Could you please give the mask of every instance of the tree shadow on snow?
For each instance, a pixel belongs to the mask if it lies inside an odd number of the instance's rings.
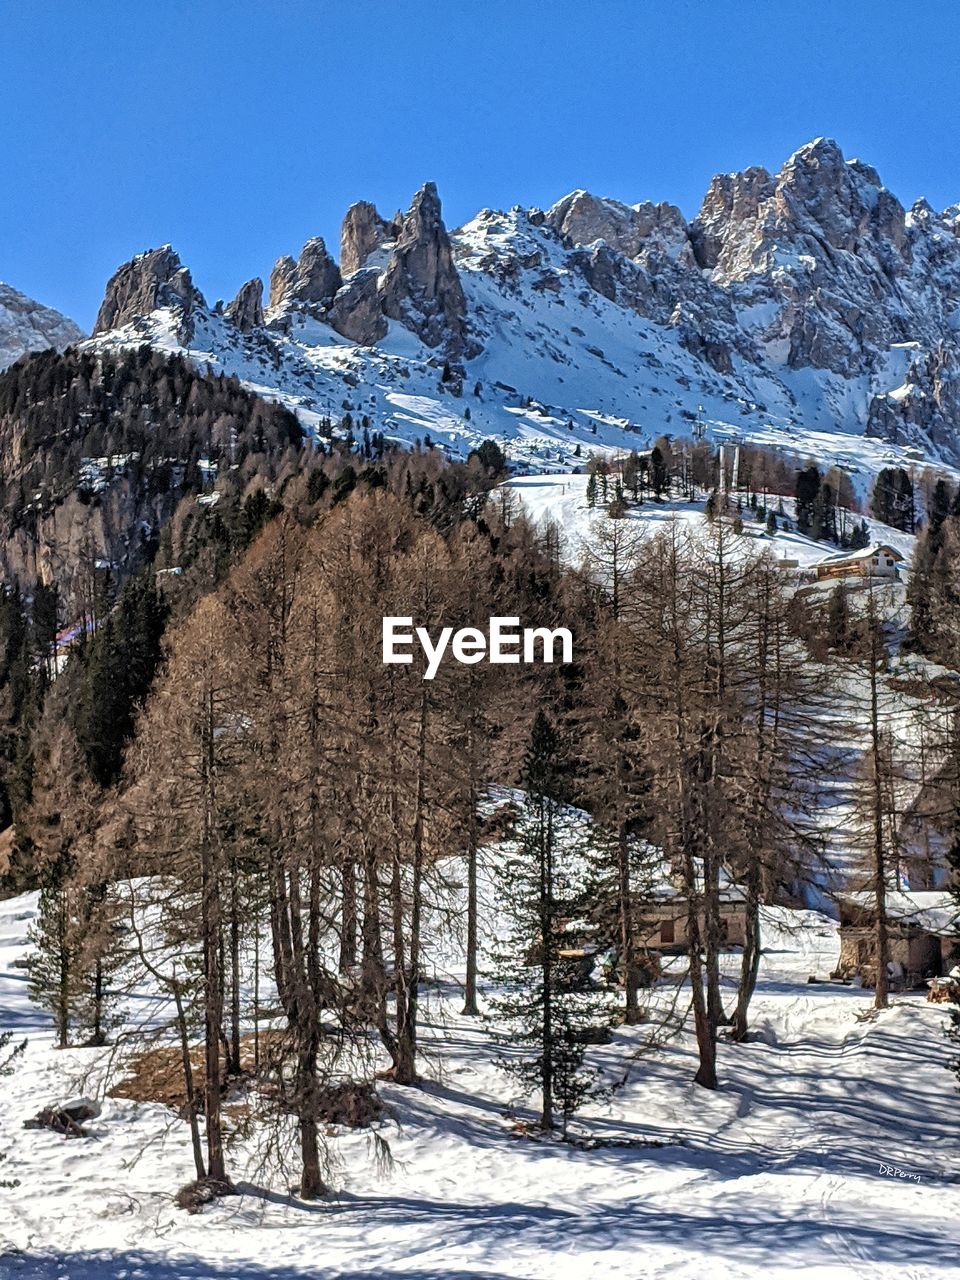
[[[102,1280],[123,1276],[135,1277],[139,1280],[378,1280],[387,1280],[392,1275],[408,1280],[479,1280],[516,1280],[502,1272],[454,1267],[441,1271],[404,1268],[398,1257],[399,1270],[385,1269],[379,1261],[367,1268],[351,1265],[343,1269],[327,1264],[274,1267],[252,1263],[226,1262],[220,1265],[206,1258],[177,1256],[165,1257],[147,1252],[121,1251],[111,1252],[39,1254],[0,1254],[0,1277],[5,1280]],[[322,1252],[322,1243],[317,1241],[317,1251]]]

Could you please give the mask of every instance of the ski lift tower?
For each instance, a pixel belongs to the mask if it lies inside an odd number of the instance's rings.
[[[703,420],[703,404],[698,404],[697,414],[693,429],[693,433],[695,438],[698,442],[703,440],[705,435],[705,424]]]

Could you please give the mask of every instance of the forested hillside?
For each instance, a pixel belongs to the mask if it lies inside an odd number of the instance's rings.
[[[516,1150],[499,1166],[524,1179],[544,1140],[586,1151],[630,1150],[640,1101],[659,1091],[687,1110],[692,1081],[717,1125],[731,1087],[749,1099],[755,1070],[784,1070],[756,1140],[781,1123],[795,1071],[812,1069],[823,1021],[841,1038],[854,1009],[868,1025],[850,1081],[872,1071],[889,1034],[927,1046],[929,1073],[949,1084],[936,1007],[909,1005],[889,964],[900,888],[943,885],[954,864],[960,795],[956,681],[926,655],[958,669],[950,638],[960,633],[950,547],[960,516],[953,487],[934,476],[878,478],[869,520],[836,472],[745,448],[734,465],[703,442],[660,440],[650,454],[588,459],[586,475],[501,483],[503,457],[489,444],[463,464],[432,450],[394,451],[369,430],[356,442],[286,456],[272,483],[222,484],[180,501],[141,574],[99,584],[90,630],[61,652],[53,636],[56,592],[7,593],[2,616],[7,815],[5,886],[30,929],[23,957],[31,1000],[52,1020],[54,1054],[102,1098],[77,1121],[54,1107],[52,1123],[107,1133],[128,1114],[127,1142],[153,1144],[155,1114],[175,1127],[177,1151],[152,1161],[163,1204],[214,1215],[253,1178],[312,1199],[379,1169],[422,1167],[391,1128],[393,1115],[419,1116],[421,1158],[468,1139],[471,1153],[507,1139]],[[410,617],[435,636],[443,626],[485,628],[494,615],[573,632],[572,662],[506,665],[442,662],[428,681],[422,652],[407,666],[382,662],[383,617]],[[914,489],[929,510],[909,603],[902,581],[824,581],[790,567],[888,538],[913,543]],[[868,942],[878,958],[869,990],[845,984],[838,965],[831,895],[851,889],[875,895]],[[702,1140],[657,1118],[655,1146],[682,1151]],[[798,1022],[789,1011],[806,976],[821,983]],[[562,495],[564,528],[550,521],[537,489]],[[798,1058],[773,1063],[784,1015]],[[11,1171],[30,1187],[22,1136]],[[31,1070],[5,1063],[33,1099]],[[940,1141],[931,1121],[909,1150]],[[938,620],[934,633],[918,627],[922,609]],[[842,1089],[831,1104],[848,1125]]]
[[[0,563],[5,580],[29,592],[35,580],[58,587],[69,622],[77,618],[97,572],[122,580],[154,558],[162,527],[184,497],[212,490],[221,476],[226,485],[240,489],[253,474],[266,484],[276,474],[286,453],[299,450],[303,434],[293,414],[242,389],[236,379],[206,374],[178,356],[164,356],[145,347],[114,356],[70,349],[64,353],[44,352],[23,358],[0,376]]]

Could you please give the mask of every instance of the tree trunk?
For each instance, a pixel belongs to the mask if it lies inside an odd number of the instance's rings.
[[[344,853],[341,868],[341,891],[342,895],[340,948],[339,953],[339,972],[345,973],[357,964],[357,900],[356,867],[351,855]]]
[[[553,908],[552,823],[547,804],[541,796],[539,804],[541,968],[541,978],[543,994],[543,1035],[541,1065],[541,1091],[542,1095],[541,1126],[545,1131],[555,1128],[553,1091],[554,1085],[554,1071],[553,1008],[552,1001],[554,929]]]
[[[204,1088],[208,1171],[212,1179],[226,1182],[226,1173],[221,1124],[220,1037],[222,1018],[222,989],[220,967],[220,915],[219,898],[211,850],[205,840],[202,852],[202,922],[204,965],[205,1084]]]
[[[882,737],[880,728],[878,674],[879,651],[882,637],[873,614],[872,601],[868,621],[871,629],[870,655],[870,694],[871,742],[873,761],[872,782],[873,852],[876,918],[875,932],[876,962],[875,1009],[887,1008],[889,995],[889,977],[888,973],[889,951],[886,899],[886,865],[883,827],[884,811],[882,766]]]
[[[175,977],[170,984],[175,1002],[188,1117],[195,1168],[198,1181],[206,1178],[206,1172],[199,1129],[196,1092],[190,1055],[188,1030],[181,991]]]
[[[759,881],[758,869],[753,861],[747,883],[747,893],[744,948],[742,958],[737,1003],[732,1023],[732,1040],[742,1043],[748,1036],[748,1009],[757,981],[761,947],[758,887]]]
[[[230,903],[230,954],[231,964],[229,1056],[227,1066],[228,1074],[239,1077],[241,1070],[241,971],[240,958],[239,877],[235,863],[231,868]]]
[[[57,1040],[58,1048],[68,1048],[70,1001],[71,969],[68,936],[67,916],[65,902],[65,891],[61,888],[58,892],[58,986],[56,1012]]]
[[[468,799],[469,809],[468,817],[466,959],[465,994],[463,1014],[467,1016],[477,1016],[479,1012],[477,999],[478,955],[478,887],[477,882],[478,862],[477,801],[475,788],[471,786]],[[472,765],[472,744],[467,745]]]
[[[636,962],[631,883],[630,845],[626,827],[622,822],[618,832],[617,854],[618,872],[618,916],[621,952],[624,975],[624,1020],[626,1025],[635,1025],[641,1020],[638,997],[638,975]]]
[[[312,1034],[304,1027],[307,1037],[299,1055],[296,1091],[300,1125],[301,1163],[300,1197],[304,1199],[317,1199],[327,1192],[321,1171],[317,1116],[317,1056],[319,1049],[319,1024]]]

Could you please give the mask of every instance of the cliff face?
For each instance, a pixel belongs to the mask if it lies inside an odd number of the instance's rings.
[[[191,314],[195,306],[205,306],[203,296],[194,288],[189,270],[183,267],[177,254],[168,245],[138,255],[118,269],[108,282],[93,330],[93,336],[130,323],[160,308],[171,307],[180,316],[180,329],[186,337],[191,331]]]
[[[183,499],[193,499],[245,465],[268,472],[285,450],[300,443],[301,432],[292,414],[243,390],[236,380],[203,375],[182,358],[164,356],[145,347],[122,357],[73,351],[60,355],[45,353],[28,357],[0,376],[0,576],[8,585],[16,580],[27,593],[36,580],[58,584],[69,611],[77,603],[92,570],[109,571],[116,581],[138,570],[151,556],[166,522]]]

